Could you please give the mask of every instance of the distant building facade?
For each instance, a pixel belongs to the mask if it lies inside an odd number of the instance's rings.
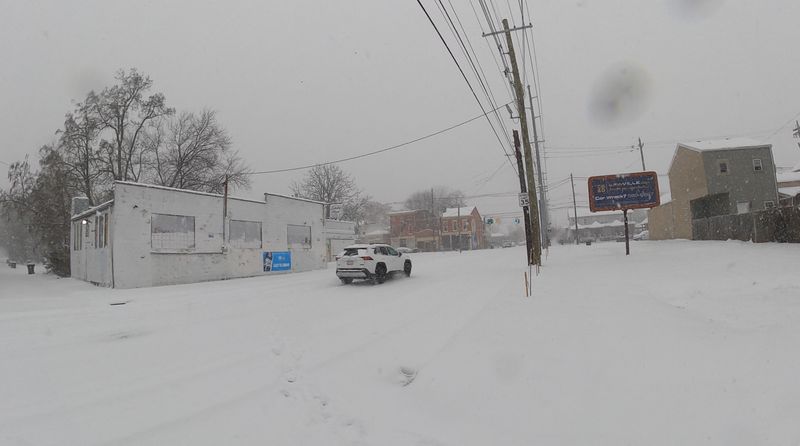
[[[776,179],[776,168],[773,160],[772,145],[742,138],[720,140],[678,144],[668,172],[670,183],[671,201],[649,211],[648,216],[649,235],[651,239],[692,239],[692,219],[718,215],[738,214],[775,207],[779,203]]]
[[[442,215],[441,220],[441,245],[443,250],[456,250],[460,249],[465,250],[482,249],[486,248],[487,242],[484,231],[484,226],[483,219],[476,207],[451,208],[446,209]]]
[[[442,214],[436,215],[427,210],[420,210],[398,211],[389,214],[390,225],[389,234],[389,242],[393,245],[399,247],[407,247],[424,251],[431,251],[459,249],[459,239],[461,248],[466,250],[486,248],[488,243],[486,237],[483,219],[475,206],[460,208],[460,214],[458,208],[446,209]]]
[[[263,201],[229,197],[225,207],[223,197],[219,195],[118,181],[113,185],[113,200],[89,209],[74,208],[71,231],[71,259],[72,277],[102,286],[129,288],[196,282],[325,268],[327,244],[325,236],[324,203],[266,193]],[[223,215],[223,208],[227,208],[227,219]]]
[[[390,226],[390,240],[392,245],[398,247],[405,247],[417,249],[424,251],[435,251],[439,249],[438,226],[438,216],[433,215],[429,210],[410,210],[394,212],[389,214]]]
[[[625,235],[625,230],[624,217],[621,211],[617,212],[601,212],[577,217],[578,236],[579,240],[606,241],[615,240]],[[628,212],[629,225],[629,234],[631,237],[637,233],[647,229],[648,222],[647,211],[643,209],[635,209]],[[569,226],[565,229],[568,231],[567,236],[569,240],[575,241],[575,217],[569,217]]]
[[[793,207],[800,206],[800,163],[799,163],[791,169],[777,173],[777,183],[781,206],[786,206]]]

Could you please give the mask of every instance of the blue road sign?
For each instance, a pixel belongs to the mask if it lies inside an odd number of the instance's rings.
[[[590,208],[592,212],[656,207],[660,205],[660,200],[658,182],[658,176],[656,172],[637,172],[633,173],[590,177],[588,181]]]

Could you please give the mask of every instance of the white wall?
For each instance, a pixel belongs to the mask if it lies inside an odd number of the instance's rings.
[[[334,261],[336,255],[344,250],[344,248],[356,242],[355,223],[348,221],[341,221],[326,219],[324,232],[327,243],[327,261]]]
[[[115,287],[123,288],[176,284],[278,273],[263,273],[261,254],[265,251],[292,251],[292,272],[324,268],[323,204],[270,195],[266,196],[266,203],[256,201],[228,198],[228,220],[262,221],[262,248],[229,248],[223,253],[223,200],[221,196],[121,182],[116,182],[114,193],[115,198],[112,237]],[[162,214],[191,216],[195,218],[195,245],[193,249],[183,250],[155,249],[151,247],[151,219],[153,214]],[[312,247],[288,246],[286,224],[311,225]]]

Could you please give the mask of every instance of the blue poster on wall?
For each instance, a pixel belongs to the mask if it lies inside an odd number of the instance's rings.
[[[263,252],[262,255],[263,271],[268,272],[291,271],[291,252],[286,251],[284,252]]]

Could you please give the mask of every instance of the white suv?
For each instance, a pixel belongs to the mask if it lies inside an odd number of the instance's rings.
[[[384,244],[359,244],[346,247],[343,252],[336,257],[337,266],[336,274],[344,284],[349,284],[355,279],[366,279],[376,283],[383,283],[387,277],[393,273],[402,272],[407,276],[411,275],[412,264],[411,259],[391,246]]]

